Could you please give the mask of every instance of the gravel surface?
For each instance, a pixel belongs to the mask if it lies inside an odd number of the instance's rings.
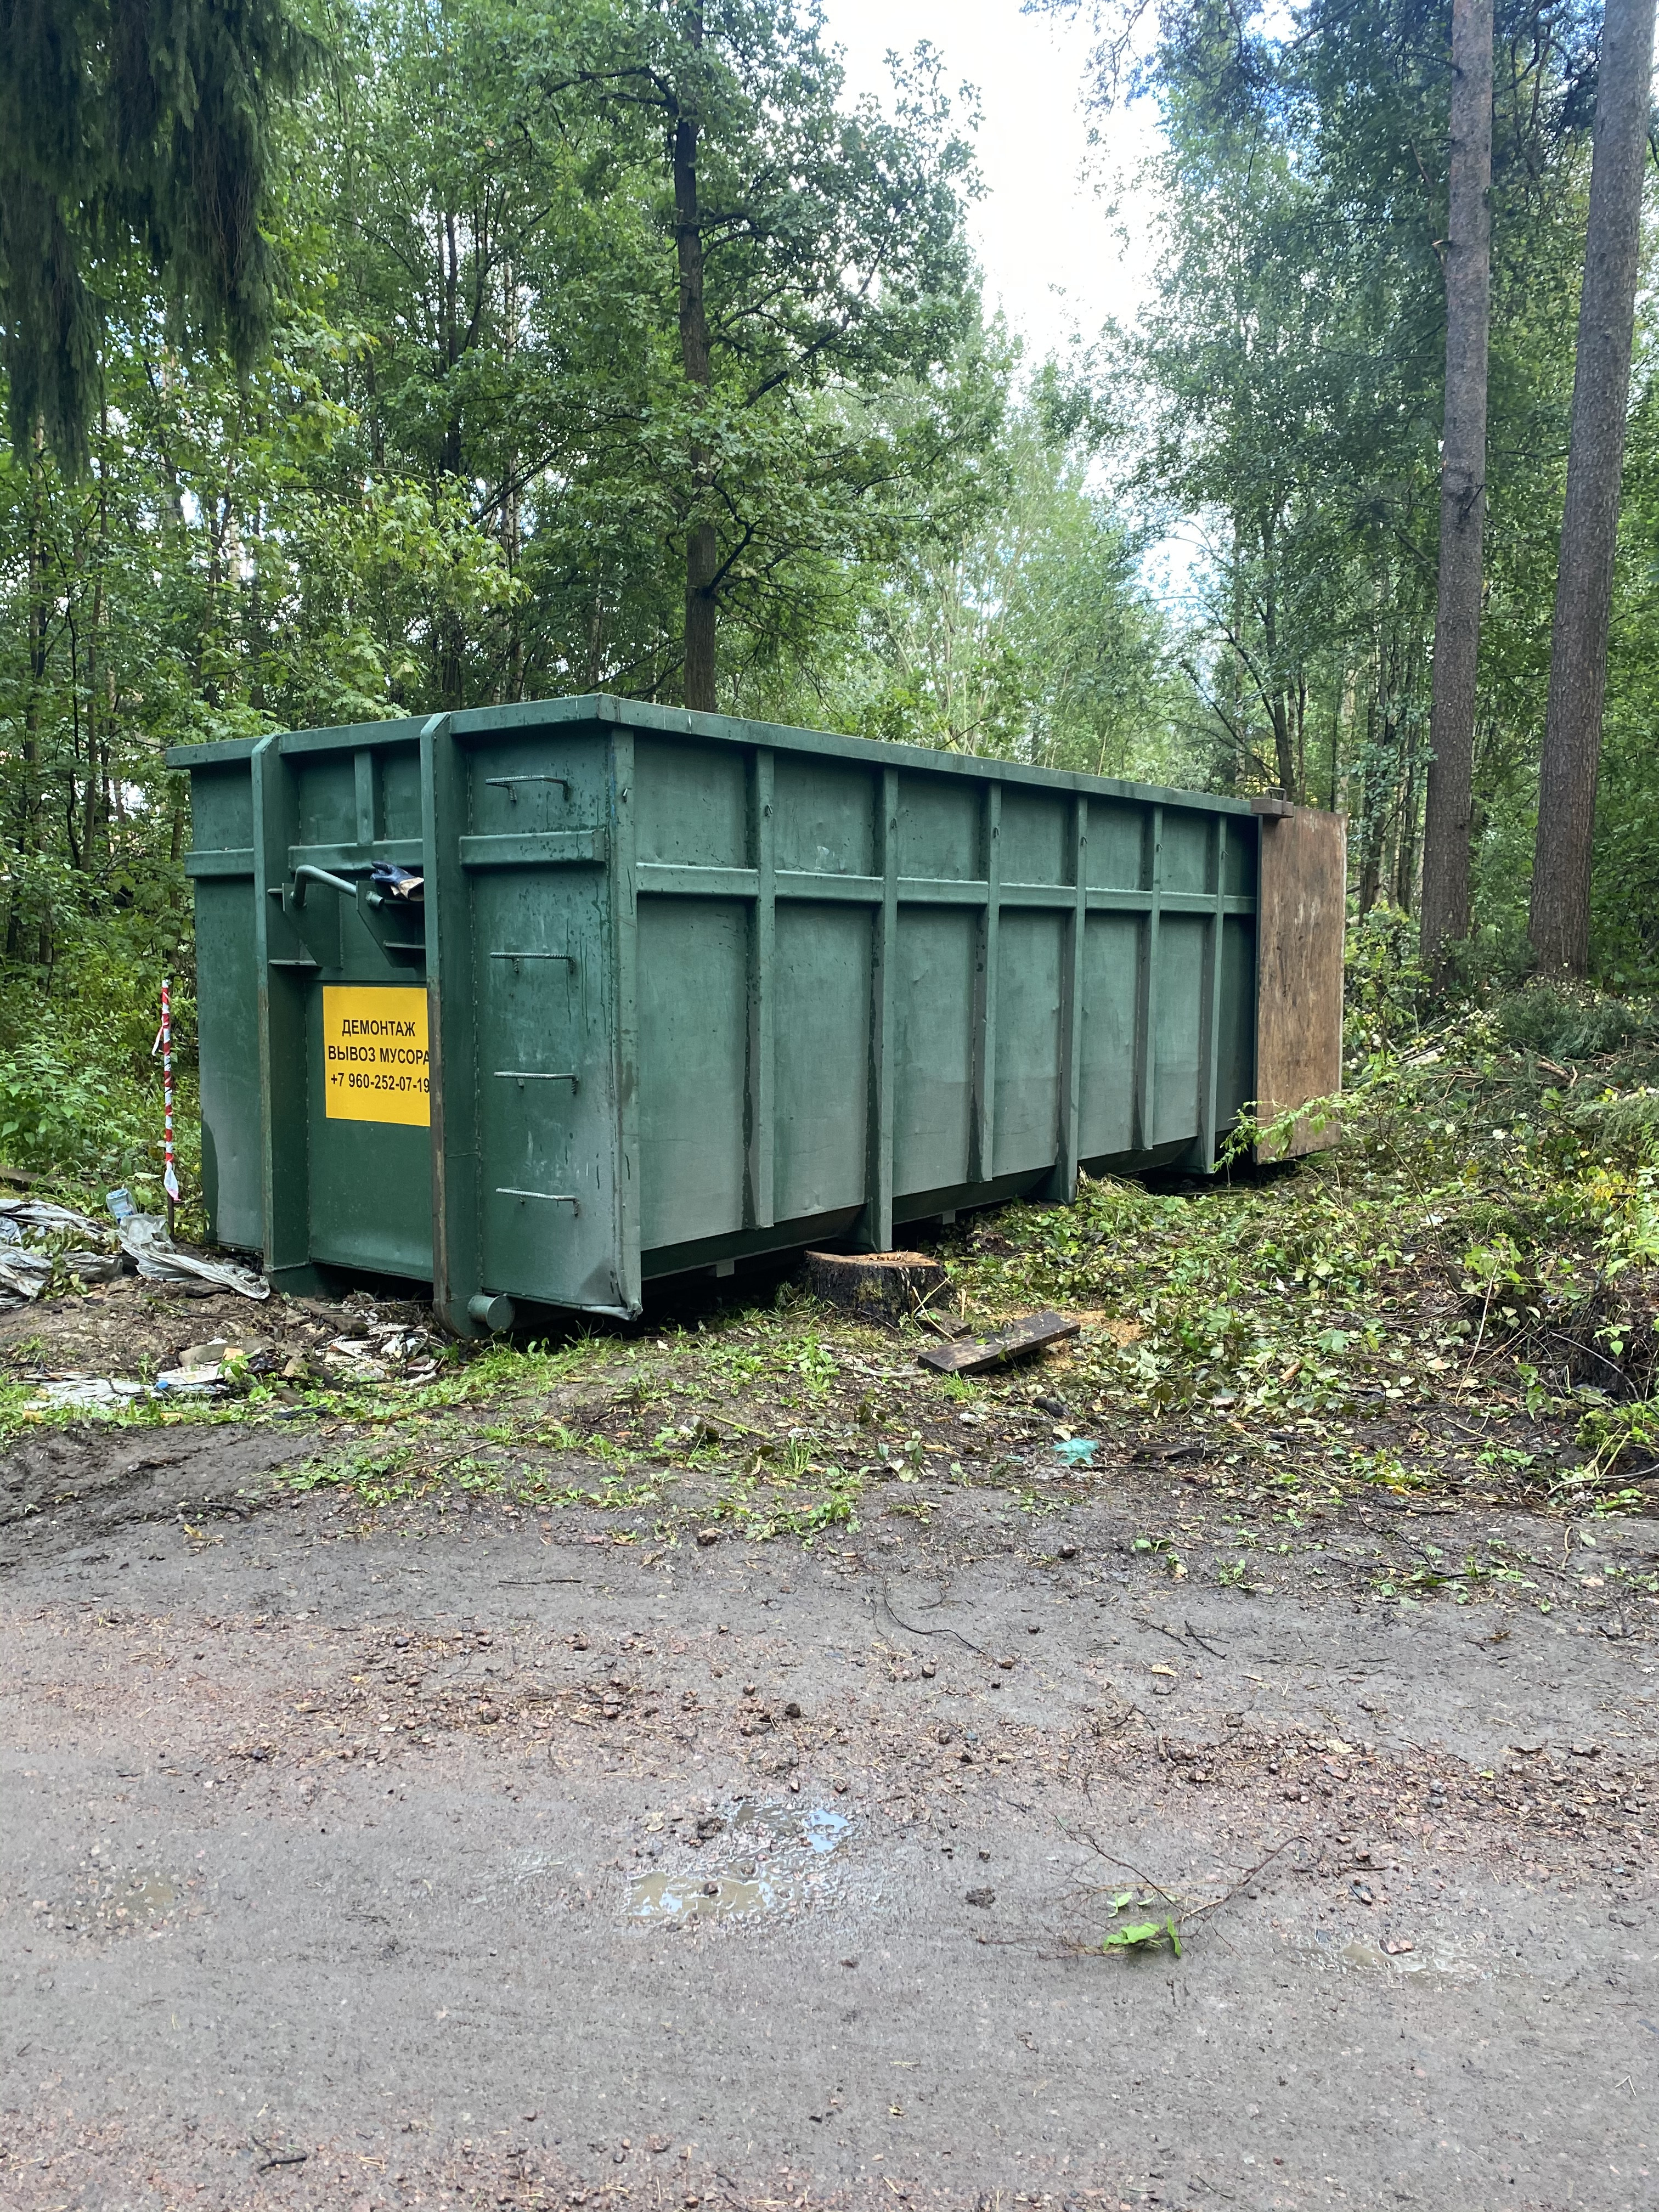
[[[1372,1516],[1334,1517],[1316,1574],[1289,1567],[1237,1589],[1135,1548],[1152,1499],[1173,1510],[1168,1471],[1123,1472],[1041,1515],[998,1488],[943,1491],[927,1521],[878,1508],[817,1544],[640,1540],[617,1514],[474,1509],[366,1517],[349,1500],[277,1498],[264,1486],[316,1441],[276,1422],[261,1428],[41,1433],[0,1466],[15,1504],[0,1581],[6,1650],[0,2194],[21,2212],[53,2207],[1031,2204],[1643,2208],[1659,2204],[1659,1862],[1654,1850],[1659,1656],[1644,1605],[1608,1600],[1607,1567],[1650,1557],[1651,1522],[1600,1522],[1588,1575],[1573,1528],[1516,1512],[1438,1512],[1433,1540],[1454,1557],[1497,1539],[1534,1565],[1532,1593],[1494,1583],[1468,1605],[1377,1596]],[[1102,1953],[1113,1925],[1174,1917],[1182,1943]]]

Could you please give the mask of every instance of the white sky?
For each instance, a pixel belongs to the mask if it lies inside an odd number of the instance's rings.
[[[1089,41],[1084,27],[1022,15],[1014,0],[824,0],[829,38],[844,49],[850,90],[885,94],[890,87],[883,57],[891,48],[907,52],[924,39],[939,49],[951,87],[965,79],[978,88],[983,113],[976,143],[986,196],[971,212],[971,222],[986,277],[988,306],[1000,301],[1036,361],[1079,330],[1086,341],[1109,316],[1130,320],[1144,290],[1146,225],[1136,221],[1133,200],[1122,199],[1115,220],[1106,184],[1137,165],[1153,142],[1154,119],[1147,102],[1111,117],[1106,156],[1091,155],[1078,96]]]

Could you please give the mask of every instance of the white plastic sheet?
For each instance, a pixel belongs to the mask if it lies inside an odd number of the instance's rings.
[[[123,1249],[132,1258],[143,1279],[161,1281],[201,1281],[216,1284],[251,1299],[263,1300],[270,1297],[270,1285],[262,1277],[237,1261],[204,1257],[177,1247],[167,1235],[164,1218],[135,1213],[120,1221],[118,1231]]]

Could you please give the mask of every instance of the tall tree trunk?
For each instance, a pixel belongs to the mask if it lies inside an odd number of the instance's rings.
[[[439,456],[440,476],[449,482],[436,487],[440,495],[462,480],[464,456],[463,428],[459,412],[454,374],[462,353],[458,319],[460,272],[458,227],[454,211],[446,210],[442,219],[441,334],[446,372],[446,388],[450,407]],[[467,638],[460,613],[453,606],[444,606],[436,622],[438,704],[446,710],[459,710],[466,705]]]
[[[107,684],[112,673],[107,666],[109,616],[106,585],[109,554],[108,476],[108,414],[106,392],[100,395],[99,434],[96,456],[97,530],[91,622],[87,649],[87,775],[82,837],[83,864],[90,870],[109,750],[110,732],[106,727],[101,759],[99,738],[104,722],[100,684]]]
[[[706,391],[711,381],[710,352],[704,295],[704,273],[697,167],[699,127],[695,117],[681,112],[675,119],[672,152],[676,239],[679,286],[679,326],[684,372],[689,381]],[[716,708],[715,669],[717,543],[713,523],[699,522],[689,530],[687,538],[683,696],[687,708],[711,712]],[[706,484],[710,457],[700,446],[690,454],[695,496]],[[689,11],[688,35],[694,49],[702,45],[702,12],[699,5]]]
[[[1565,501],[1558,574],[1528,933],[1540,970],[1583,975],[1588,973],[1592,842],[1639,252],[1641,205],[1650,106],[1656,0],[1606,0],[1600,55],[1586,253],[1578,325]]]
[[[1447,947],[1468,937],[1470,922],[1471,809],[1478,656],[1481,609],[1491,279],[1491,186],[1493,98],[1493,0],[1453,0],[1449,217],[1444,262],[1447,329],[1442,452],[1440,535],[1420,917],[1422,957],[1436,980],[1443,980]]]
[[[43,428],[38,428],[32,467],[28,556],[29,570],[28,648],[29,682],[23,746],[27,822],[24,849],[34,850],[40,842],[40,821],[44,799],[40,781],[40,728],[48,669],[50,551],[46,535]],[[41,968],[52,963],[52,930],[49,908],[40,920],[36,957]]]
[[[1413,906],[1416,869],[1419,791],[1416,758],[1407,759],[1404,789],[1400,809],[1400,824],[1395,859],[1392,896],[1395,906],[1408,915]]]
[[[1358,912],[1362,920],[1376,903],[1381,887],[1382,851],[1386,830],[1384,799],[1386,780],[1382,748],[1389,740],[1387,717],[1376,700],[1367,708],[1367,738],[1361,778]],[[1382,681],[1382,671],[1378,668],[1379,690]],[[1379,742],[1379,725],[1383,735]]]

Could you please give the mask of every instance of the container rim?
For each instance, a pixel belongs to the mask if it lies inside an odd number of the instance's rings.
[[[285,755],[407,743],[434,720],[445,721],[457,742],[586,723],[629,728],[657,736],[769,749],[934,775],[985,780],[1051,792],[1180,805],[1202,811],[1249,817],[1254,811],[1251,799],[1043,768],[980,754],[945,752],[924,746],[849,736],[634,701],[602,692],[519,703],[276,733],[278,750]],[[265,738],[246,738],[170,747],[163,756],[167,767],[191,770],[248,760]]]

